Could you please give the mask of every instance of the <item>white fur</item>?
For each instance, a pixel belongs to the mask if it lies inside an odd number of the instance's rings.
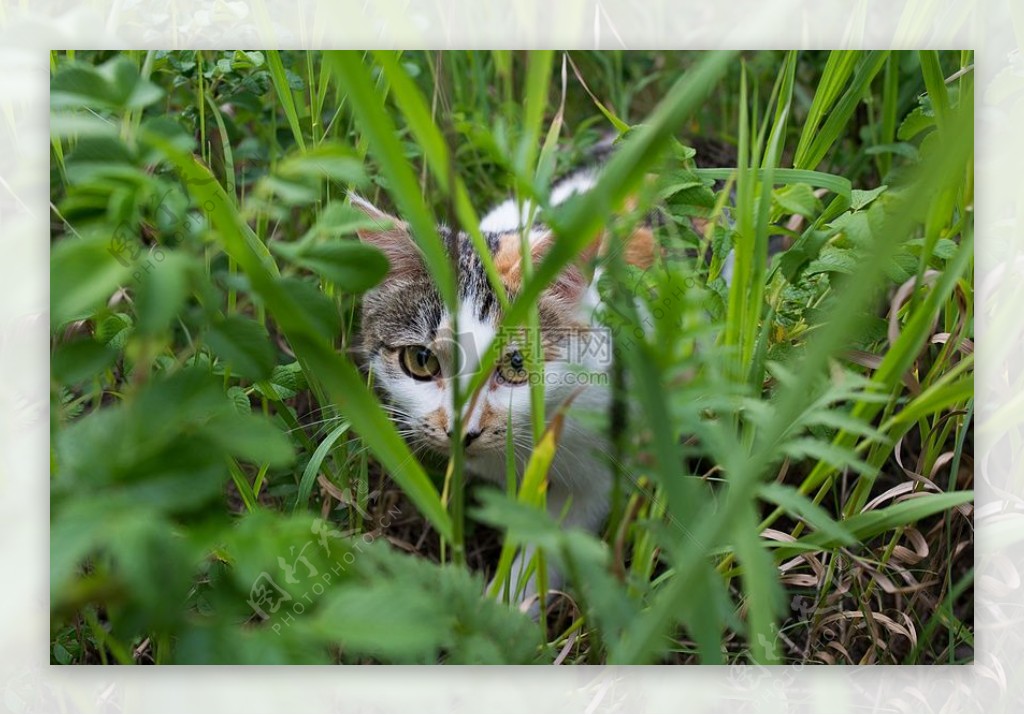
[[[509,199],[494,208],[481,220],[480,228],[483,233],[502,233],[520,230],[531,222],[532,202],[524,201],[519,211],[515,199]],[[551,192],[551,206],[559,205],[572,196],[590,190],[596,182],[596,172],[592,170],[583,170],[559,182]]]

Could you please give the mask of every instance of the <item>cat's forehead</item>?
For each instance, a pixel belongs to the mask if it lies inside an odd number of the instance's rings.
[[[397,279],[389,278],[363,298],[363,329],[367,337],[377,344],[390,347],[432,343],[441,331],[450,330],[454,322],[435,283],[425,270],[412,275],[404,275]],[[499,319],[499,304],[482,264],[468,236],[452,232],[442,227],[440,232],[450,256],[455,258],[458,284],[458,324],[494,326]]]

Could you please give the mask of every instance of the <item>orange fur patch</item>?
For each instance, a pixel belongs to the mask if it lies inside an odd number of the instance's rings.
[[[494,428],[500,428],[505,426],[505,418],[499,412],[492,408],[490,404],[484,404],[479,421],[479,428],[481,432]]]
[[[446,434],[448,431],[448,416],[447,411],[443,408],[439,408],[427,415],[425,419],[426,423],[439,429],[442,434]]]
[[[634,231],[627,240],[624,257],[627,263],[643,269],[649,268],[653,262],[657,246],[653,233],[649,227],[643,227]]]
[[[514,292],[519,289],[521,281],[521,258],[520,237],[519,233],[507,233],[500,236],[498,240],[498,247],[494,257],[494,261],[496,269],[507,289]]]
[[[520,289],[522,279],[520,237],[519,233],[507,233],[499,237],[494,259],[496,270],[509,291],[514,292]],[[625,261],[642,269],[648,268],[652,265],[658,246],[651,228],[645,226],[636,229],[627,239],[623,255]],[[581,264],[589,263],[598,253],[604,253],[607,247],[603,238],[607,235],[602,231],[581,253],[579,259]],[[533,247],[533,259],[536,263],[550,241],[546,238]]]

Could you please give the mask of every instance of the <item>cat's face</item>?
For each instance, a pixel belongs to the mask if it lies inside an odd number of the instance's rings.
[[[438,230],[449,254],[458,261],[458,308],[454,317],[447,308],[404,224],[361,202],[355,204],[385,228],[360,231],[360,239],[383,250],[392,267],[385,281],[364,296],[362,310],[362,349],[376,387],[386,395],[392,416],[411,445],[447,454],[454,425],[455,383],[465,396],[480,362],[501,328],[501,308],[468,237],[442,227]],[[463,411],[463,443],[469,460],[504,454],[511,425],[513,444],[526,449],[530,438],[530,380],[525,361],[525,330],[506,333],[507,348],[474,400],[468,399]],[[579,305],[587,286],[581,272],[575,266],[568,268],[539,300],[540,344],[544,358],[544,392],[548,416],[575,390],[572,379],[562,379],[577,368],[568,361],[567,348],[575,331],[584,329]],[[520,234],[484,234],[500,277],[511,300],[521,287]],[[530,238],[538,260],[551,236],[537,230]]]

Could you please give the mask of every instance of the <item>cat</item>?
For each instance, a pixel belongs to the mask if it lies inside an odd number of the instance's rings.
[[[362,297],[361,354],[409,446],[448,455],[453,424],[453,379],[466,393],[480,358],[499,333],[501,307],[468,234],[441,225],[437,229],[444,246],[458,266],[458,314],[452,317],[424,264],[406,224],[354,194],[349,200],[378,226],[357,231],[362,241],[383,251],[391,266],[385,280]],[[597,305],[596,277],[587,281],[582,265],[568,265],[538,300],[540,339],[544,355],[544,400],[547,419],[568,401],[572,402],[548,475],[547,509],[562,525],[597,534],[608,514],[612,480],[607,433],[585,415],[607,416],[610,404],[610,335],[594,322]],[[463,445],[468,474],[500,485],[505,483],[507,428],[511,426],[517,475],[520,479],[533,448],[529,384],[520,333],[513,336],[476,401],[468,401],[463,416]],[[510,300],[518,294],[523,278],[521,236],[526,232],[531,259],[536,265],[555,239],[553,233],[541,223],[530,224],[533,207],[509,199],[490,210],[478,225]],[[518,593],[521,605],[536,614],[537,574],[523,575],[535,552],[529,545],[521,552],[512,566],[512,593]],[[598,168],[579,170],[552,185],[550,204],[554,207],[595,186]],[[627,242],[626,260],[642,267],[649,267],[656,245],[649,228],[638,228]],[[564,578],[548,561],[547,588],[560,588]],[[456,351],[462,364],[459,375],[453,375]]]

